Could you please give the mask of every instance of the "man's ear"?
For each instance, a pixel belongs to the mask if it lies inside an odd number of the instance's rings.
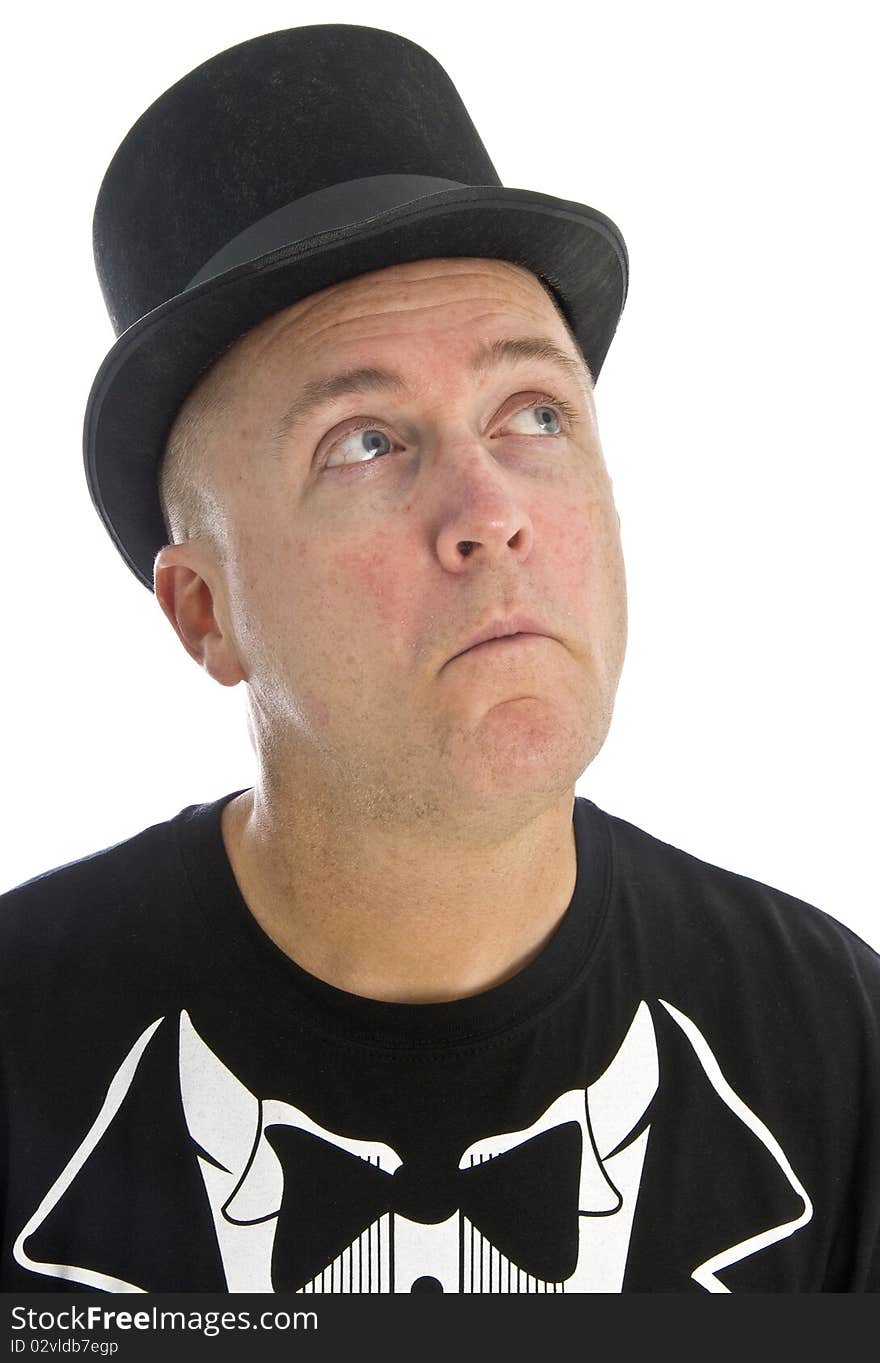
[[[232,687],[245,679],[231,632],[222,622],[220,585],[222,580],[220,570],[207,545],[197,539],[182,543],[166,545],[157,554],[154,564],[154,587],[156,598],[187,652],[220,684]]]

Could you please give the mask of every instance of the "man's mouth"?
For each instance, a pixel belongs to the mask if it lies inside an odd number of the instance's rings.
[[[530,644],[538,640],[552,638],[548,631],[539,621],[523,616],[513,616],[491,622],[466,639],[455,653],[449,658],[449,662],[463,655],[478,652],[489,652],[517,645]]]

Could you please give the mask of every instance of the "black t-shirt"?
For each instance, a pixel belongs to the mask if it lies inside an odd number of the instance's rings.
[[[219,820],[229,794],[17,888],[0,899],[0,1032],[7,1179],[0,1284],[4,1290],[401,1292],[862,1291],[880,1287],[880,957],[855,934],[820,911],[775,890],[699,861],[578,798],[573,806],[578,878],[569,908],[540,956],[512,979],[475,997],[428,1006],[378,1002],[339,991],[298,968],[263,934],[244,904],[225,852]]]

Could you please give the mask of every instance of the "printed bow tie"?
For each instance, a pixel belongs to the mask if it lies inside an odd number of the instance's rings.
[[[501,1154],[470,1167],[420,1168],[404,1163],[393,1175],[310,1132],[284,1125],[269,1126],[265,1133],[284,1170],[284,1188],[273,1249],[272,1278],[275,1291],[295,1291],[311,1281],[383,1214],[393,1212],[417,1222],[435,1224],[459,1209],[490,1243],[523,1271],[548,1282],[562,1282],[574,1271],[578,1253],[578,1192],[582,1139],[579,1125],[571,1120],[546,1131]]]

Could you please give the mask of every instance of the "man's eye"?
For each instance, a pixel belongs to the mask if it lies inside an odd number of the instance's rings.
[[[554,406],[543,401],[539,401],[515,413],[505,424],[509,427],[515,422],[521,422],[522,429],[516,432],[528,435],[540,434],[555,435],[562,433],[562,424],[559,410]]]
[[[372,460],[374,456],[388,454],[393,447],[390,437],[382,429],[373,426],[349,431],[335,444],[326,461],[326,466],[343,465]]]
[[[389,454],[395,447],[391,438],[381,426],[365,425],[348,430],[333,446],[325,462],[325,467],[343,466],[364,462],[374,462],[376,457]],[[542,398],[517,412],[504,423],[504,430],[512,429],[514,422],[520,422],[520,429],[514,429],[515,434],[556,436],[563,432],[563,416],[572,423],[575,415],[569,405],[555,399],[553,404]]]

